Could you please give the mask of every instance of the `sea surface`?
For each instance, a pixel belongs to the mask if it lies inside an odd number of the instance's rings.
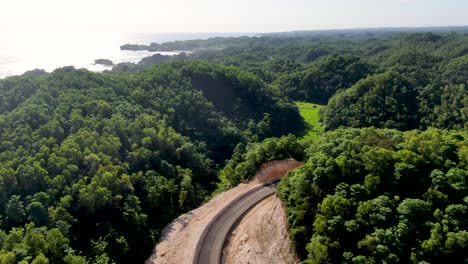
[[[127,43],[136,44],[149,44],[152,42],[160,43],[181,40],[200,39],[204,39],[212,37],[227,37],[231,36],[235,37],[254,34],[244,33],[132,33],[110,32],[24,32],[18,33],[2,32],[0,38],[0,78],[13,75],[18,75],[30,70],[37,69],[43,69],[49,72],[61,67],[68,66],[74,66],[77,68],[86,68],[93,71],[101,71],[111,68],[101,65],[94,65],[94,59],[111,59],[115,64],[123,62],[132,62],[136,63],[142,59],[155,53],[168,54],[175,54],[168,52],[128,51],[121,51],[120,46]]]

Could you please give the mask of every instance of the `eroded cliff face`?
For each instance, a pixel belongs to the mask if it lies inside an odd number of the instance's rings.
[[[280,199],[275,195],[266,199],[250,210],[240,222],[234,230],[224,251],[223,258],[223,263],[230,264],[269,264],[273,263],[278,264],[294,264],[299,262],[292,248],[292,244],[287,232],[286,217],[284,209]]]

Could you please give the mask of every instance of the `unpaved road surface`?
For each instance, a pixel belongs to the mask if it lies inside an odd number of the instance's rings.
[[[285,210],[281,201],[275,194],[265,199],[250,210],[232,232],[223,251],[223,259],[222,263],[229,264],[298,264],[299,260],[296,255],[292,246],[292,242],[289,237],[287,229],[287,218]]]
[[[191,264],[194,260],[197,244],[206,226],[228,205],[242,195],[251,190],[262,185],[263,183],[280,178],[288,172],[300,166],[300,162],[293,160],[287,160],[283,161],[276,161],[265,164],[258,172],[252,181],[238,185],[230,190],[217,195],[200,207],[187,213],[182,215],[169,224],[162,232],[159,244],[156,246],[152,255],[146,262],[148,264]]]
[[[254,189],[240,197],[229,205],[215,217],[212,222],[208,225],[199,241],[193,264],[220,264],[223,250],[226,239],[234,225],[248,210],[269,196],[273,195],[275,192],[275,187],[272,183],[255,189]]]

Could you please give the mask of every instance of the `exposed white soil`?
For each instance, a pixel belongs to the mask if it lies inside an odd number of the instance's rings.
[[[299,262],[292,248],[292,245],[287,232],[285,211],[280,199],[275,195],[264,200],[249,211],[240,222],[231,235],[228,243],[223,252],[223,263],[230,264],[268,264],[272,263],[279,264],[295,264]]]
[[[218,194],[209,201],[200,207],[187,213],[182,215],[169,224],[163,229],[160,241],[156,246],[152,255],[145,263],[150,264],[191,264],[194,257],[195,250],[198,240],[204,229],[210,222],[222,209],[239,196],[264,182],[280,178],[288,172],[300,166],[300,162],[293,160],[286,160],[282,161],[274,161],[263,165],[258,172],[253,180],[247,183],[241,184],[225,192]]]

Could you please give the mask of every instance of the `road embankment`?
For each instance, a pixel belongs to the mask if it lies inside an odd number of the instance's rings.
[[[168,225],[162,232],[162,236],[152,255],[145,263],[149,264],[191,264],[194,258],[198,242],[205,229],[221,211],[239,197],[253,189],[262,185],[266,182],[280,178],[288,172],[300,166],[299,162],[292,160],[286,160],[284,161],[276,161],[268,163],[262,166],[252,181],[238,185],[230,190],[217,195],[200,207],[185,214],[180,216]]]

